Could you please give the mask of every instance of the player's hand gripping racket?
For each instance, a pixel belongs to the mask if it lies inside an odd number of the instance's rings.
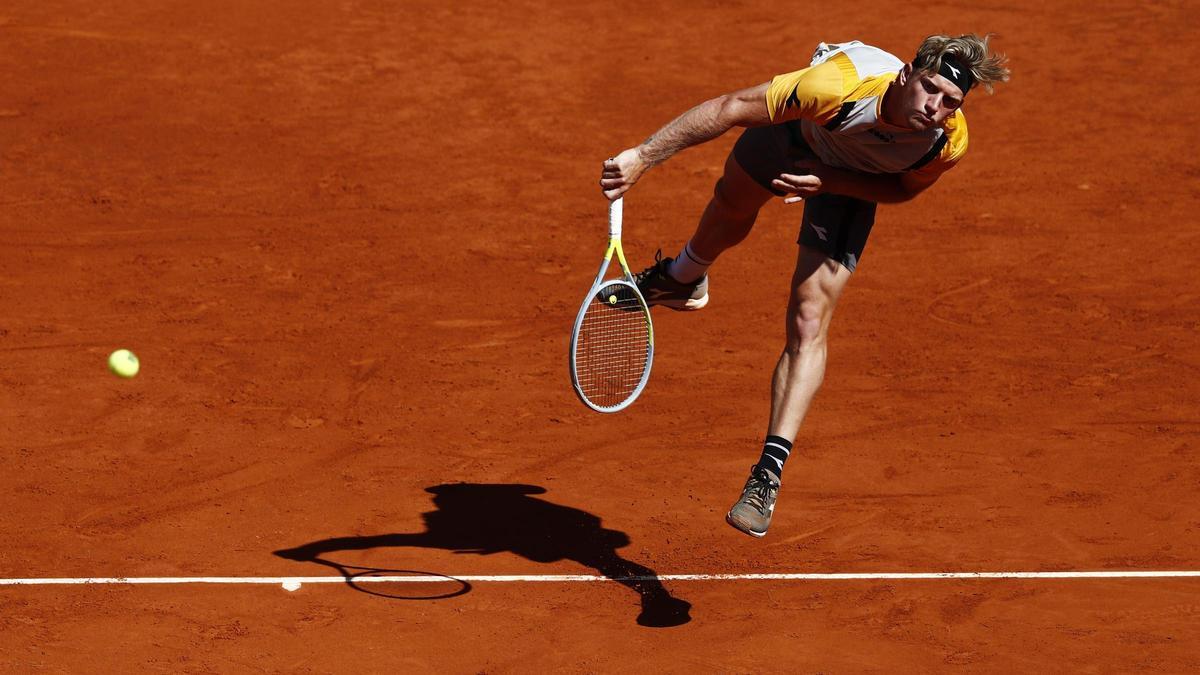
[[[577,315],[570,344],[570,369],[574,389],[585,405],[599,412],[612,413],[626,408],[640,395],[649,377],[653,358],[653,329],[649,308],[636,285],[623,253],[621,242],[623,207],[622,199],[616,199],[609,206],[609,243],[597,276]],[[605,275],[615,252],[624,278],[605,280]]]

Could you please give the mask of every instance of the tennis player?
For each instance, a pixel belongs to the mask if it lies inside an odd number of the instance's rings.
[[[734,127],[746,127],[735,145],[695,232],[675,258],[656,257],[656,263],[636,276],[647,303],[677,310],[699,310],[709,302],[708,270],[723,252],[741,242],[750,232],[760,208],[773,197],[783,197],[786,204],[804,203],[786,325],[786,344],[773,374],[769,425],[760,457],[726,519],[734,527],[757,538],[766,534],[774,510],[782,473],[804,417],[825,373],[827,333],[837,300],[858,265],[875,218],[876,204],[908,201],[925,190],[962,158],[968,147],[967,125],[962,109],[965,99],[978,85],[991,92],[993,84],[1009,79],[1004,57],[989,51],[988,38],[969,34],[956,37],[937,35],[926,38],[909,64],[883,50],[857,42],[819,45],[808,68],[776,76],[769,82],[714,98],[685,112],[640,144],[604,161],[600,185],[607,199],[617,200],[649,170],[684,149],[714,139]]]

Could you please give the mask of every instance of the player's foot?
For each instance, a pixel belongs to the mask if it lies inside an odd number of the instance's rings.
[[[696,282],[688,283],[678,282],[666,272],[673,258],[663,258],[660,249],[656,255],[656,263],[634,276],[636,283],[648,306],[663,306],[677,311],[699,310],[709,302],[707,274]]]
[[[666,592],[655,594],[644,594],[642,598],[642,611],[635,621],[640,625],[650,627],[672,627],[682,625],[691,621],[690,612],[691,604],[684,600],[672,597]]]
[[[751,473],[740,498],[731,508],[726,517],[728,523],[739,530],[754,537],[761,537],[765,535],[769,526],[774,510],[780,483],[779,476],[757,465],[751,468]]]

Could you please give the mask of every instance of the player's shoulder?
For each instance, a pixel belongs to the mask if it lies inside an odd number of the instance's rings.
[[[908,169],[909,180],[929,184],[936,180],[943,173],[954,167],[966,152],[968,141],[966,118],[962,111],[958,110],[944,121],[933,145],[925,156]]]
[[[813,68],[836,69],[840,76],[841,96],[847,100],[859,100],[882,94],[904,65],[897,57],[879,48],[856,41],[831,44],[820,43],[813,57]]]
[[[766,100],[772,121],[776,123],[801,118],[824,122],[832,117],[840,106],[846,91],[845,75],[837,63],[829,61],[796,71],[776,76],[769,85],[766,94]]]
[[[820,43],[807,68],[775,76],[767,88],[766,99],[772,122],[777,123],[800,118],[823,124],[832,120],[847,102],[865,98],[881,93],[903,65],[897,58],[878,48],[856,41],[842,43]]]
[[[812,65],[833,61],[839,63],[842,67],[851,69],[857,78],[864,79],[898,71],[904,64],[899,58],[883,49],[854,40],[842,43],[820,43],[814,53]]]
[[[808,73],[801,84],[810,91],[828,96],[840,96],[846,91],[846,78],[848,74],[853,76],[853,71],[847,69],[845,63],[836,59],[833,59],[810,66],[807,70]]]
[[[964,155],[968,146],[968,126],[963,110],[957,110],[945,120],[942,126],[945,133],[946,141],[942,151],[943,158],[950,161],[956,161]]]

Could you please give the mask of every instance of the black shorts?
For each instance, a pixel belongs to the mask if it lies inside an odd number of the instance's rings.
[[[851,197],[826,193],[806,198],[798,240],[799,244],[821,251],[853,273],[861,257],[874,222],[876,204]],[[736,143],[733,150],[735,160],[757,183],[778,196],[786,195],[770,183],[782,173],[790,173],[796,161],[817,157],[804,141],[797,122],[746,129]]]

